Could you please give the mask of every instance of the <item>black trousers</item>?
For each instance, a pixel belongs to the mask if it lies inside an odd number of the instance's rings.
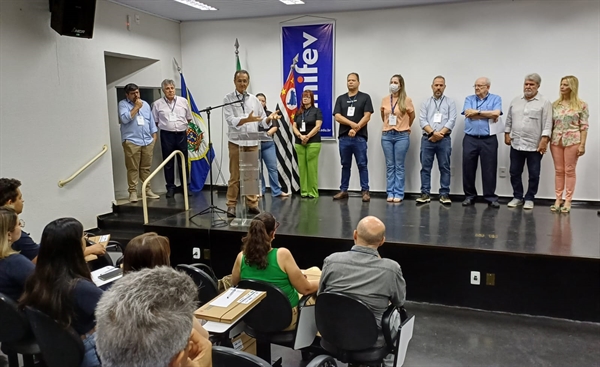
[[[479,160],[481,161],[483,194],[484,199],[489,202],[493,202],[499,200],[495,193],[497,178],[497,159],[498,141],[496,135],[478,137],[465,134],[463,141],[463,162],[462,166],[463,176],[463,188],[466,198],[473,199],[477,196],[476,183],[476,174]]]
[[[180,182],[183,182],[183,178],[181,168],[184,167],[189,172],[187,165],[188,161],[187,133],[186,131],[180,132],[175,132],[163,130],[160,130],[160,137],[163,160],[169,156],[174,150],[179,150],[184,154],[185,160],[183,164],[179,155],[177,155],[178,171]],[[164,167],[164,174],[167,190],[175,189],[174,178],[174,160],[170,160]]]

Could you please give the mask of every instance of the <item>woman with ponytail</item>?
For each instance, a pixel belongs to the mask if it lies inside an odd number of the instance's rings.
[[[287,296],[294,312],[292,322],[288,329],[293,329],[297,321],[297,308],[299,300],[298,292],[303,295],[315,293],[318,289],[318,281],[309,281],[298,267],[290,251],[285,248],[272,248],[271,244],[275,236],[276,231],[279,224],[269,212],[263,212],[255,217],[251,223],[247,235],[242,238],[243,245],[242,250],[237,257],[232,272],[232,283],[235,287],[241,280],[248,279],[264,281],[272,284],[282,290]]]

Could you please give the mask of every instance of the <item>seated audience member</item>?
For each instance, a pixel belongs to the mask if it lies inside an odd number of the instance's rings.
[[[19,180],[6,178],[0,178],[0,206],[11,206],[16,212],[18,216],[22,213],[24,202],[21,190],[20,189],[21,183]],[[21,231],[21,237],[12,243],[12,248],[30,260],[35,264],[36,262],[39,251],[39,245],[25,231]],[[85,256],[93,254],[96,255],[102,255],[106,252],[105,247],[101,244],[96,244],[85,248]]]
[[[209,340],[199,335],[193,327],[193,313],[197,306],[195,296],[197,290],[192,280],[186,275],[166,266],[162,266],[151,269],[145,269],[131,273],[117,281],[102,297],[96,310],[97,324],[97,350],[104,367],[197,367],[212,366],[211,344]]]
[[[391,303],[398,307],[403,305],[405,301],[406,285],[400,266],[396,261],[379,257],[378,249],[385,241],[385,226],[382,221],[373,216],[367,216],[359,222],[353,236],[355,244],[350,251],[335,253],[325,258],[322,273],[320,280],[319,293],[331,291],[338,292],[357,298],[366,304],[373,313],[380,327],[383,314]],[[392,324],[396,331],[400,324],[400,315],[396,312],[393,317]],[[391,366],[393,362],[393,356],[389,355],[384,361],[385,366]],[[381,346],[385,343],[382,333],[376,345]]]
[[[82,337],[85,352],[81,367],[101,366],[95,350],[96,324],[94,313],[97,304],[103,292],[92,282],[90,272],[84,259],[84,252],[85,242],[82,223],[72,218],[61,218],[51,222],[44,228],[41,239],[40,250],[35,270],[26,282],[24,293],[20,300],[21,307],[29,306],[46,314],[65,327],[71,327]]]
[[[11,248],[12,243],[21,236],[21,230],[17,214],[13,208],[6,207],[0,207],[0,292],[9,297],[15,301],[19,299],[23,292],[26,279],[35,270],[35,265],[28,259]]]
[[[248,279],[268,282],[281,289],[287,296],[293,309],[293,317],[289,329],[294,329],[297,321],[297,308],[299,301],[298,293],[306,295],[314,293],[318,290],[318,281],[309,281],[302,273],[289,250],[285,248],[272,248],[272,242],[279,224],[269,212],[263,212],[255,217],[251,222],[247,235],[242,239],[243,248],[237,257],[232,272],[232,283],[235,287],[241,280]]]

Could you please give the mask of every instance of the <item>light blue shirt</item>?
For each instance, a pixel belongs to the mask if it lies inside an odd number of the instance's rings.
[[[500,96],[489,93],[484,99],[480,99],[477,95],[471,95],[466,97],[462,113],[460,114],[464,115],[467,109],[472,109],[484,111],[490,111],[499,110],[502,116],[502,101]],[[465,134],[478,136],[489,135],[489,122],[487,118],[481,119],[477,119],[465,118]]]
[[[135,107],[133,103],[127,99],[119,101],[119,113],[121,137],[123,142],[127,140],[136,145],[141,146],[147,146],[153,142],[152,134],[157,133],[157,128],[151,110],[150,105],[146,102],[142,100],[143,106],[132,119],[130,111]],[[144,120],[144,125],[138,125],[138,116],[141,116]]]
[[[453,130],[456,122],[457,114],[456,107],[454,101],[442,95],[442,97],[436,100],[433,96],[423,102],[420,109],[419,120],[420,118],[420,126],[424,131],[424,127],[428,125],[435,131],[440,131],[445,127],[451,131]],[[434,122],[434,115],[439,112],[442,116],[440,122]]]

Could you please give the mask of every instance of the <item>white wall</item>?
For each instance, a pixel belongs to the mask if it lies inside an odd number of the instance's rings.
[[[27,228],[37,240],[45,224],[58,217],[69,216],[77,218],[88,228],[96,227],[96,215],[110,212],[114,193],[111,156],[110,151],[65,188],[58,188],[57,182],[69,176],[100,151],[103,144],[110,144],[109,124],[114,116],[109,116],[103,52],[112,52],[160,60],[139,77],[133,76],[129,81],[143,85],[158,85],[163,78],[178,79],[171,58],[181,58],[179,24],[141,13],[141,24],[132,24],[131,31],[126,31],[126,14],[134,14],[133,10],[102,0],[97,3],[94,38],[90,40],[58,36],[49,26],[48,0],[12,0],[0,2],[0,176],[19,178],[23,183],[22,189],[26,203],[22,217],[27,221]],[[111,146],[111,150],[122,150],[119,146]]]
[[[507,111],[510,101],[522,92],[523,76],[535,71],[543,77],[540,92],[553,100],[557,98],[560,77],[574,73],[580,80],[580,97],[590,103],[591,117],[586,155],[579,161],[576,199],[600,200],[600,158],[598,118],[599,112],[599,60],[598,55],[600,6],[598,1],[506,1],[499,2],[465,3],[363,12],[326,14],[336,19],[335,90],[336,95],[346,92],[345,78],[349,72],[356,71],[361,75],[361,90],[370,94],[377,107],[386,94],[389,77],[400,72],[405,78],[408,93],[418,105],[431,94],[430,86],[433,76],[441,74],[447,77],[446,95],[455,100],[458,109],[462,109],[465,96],[473,93],[472,85],[477,77],[486,76],[492,80],[491,92],[503,97],[503,110]],[[252,93],[263,92],[267,95],[269,107],[274,108],[281,86],[280,23],[292,17],[243,20],[181,23],[182,50],[186,79],[199,106],[218,105],[225,94],[233,90],[234,42],[239,37],[242,64],[251,74]],[[385,164],[380,142],[382,121],[376,112],[369,125],[369,167],[371,190],[385,192]],[[337,142],[324,142],[320,157],[319,187],[326,189],[338,189],[341,172]],[[407,173],[406,192],[420,192],[419,135],[417,120],[411,136],[411,146],[406,161]],[[451,193],[462,194],[461,161],[464,119],[460,116],[453,138],[452,175]],[[228,161],[221,112],[213,114],[213,139],[218,157],[223,163],[225,179],[228,179]],[[538,197],[554,198],[553,160],[549,154],[543,159],[541,183]],[[497,195],[512,196],[509,178],[498,178]],[[509,167],[508,147],[500,140],[499,167]],[[350,189],[359,189],[358,173],[354,165]],[[437,192],[439,177],[434,166],[431,191]]]

